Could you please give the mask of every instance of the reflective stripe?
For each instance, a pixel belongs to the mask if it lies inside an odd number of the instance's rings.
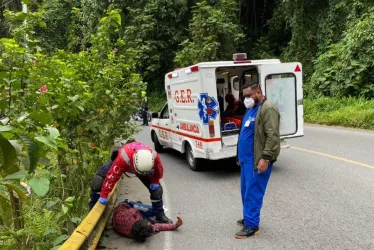
[[[151,202],[158,202],[162,200],[163,199],[158,199],[160,200],[151,200]]]
[[[129,167],[131,163],[129,158],[124,149],[123,148],[120,152],[122,157],[123,157],[125,161],[128,165]]]

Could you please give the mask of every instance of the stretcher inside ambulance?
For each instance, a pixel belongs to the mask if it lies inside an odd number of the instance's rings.
[[[198,170],[201,165],[203,159],[215,160],[236,157],[236,149],[239,129],[246,109],[243,103],[241,87],[248,82],[259,82],[262,90],[266,97],[278,107],[281,115],[280,133],[284,148],[289,146],[285,144],[285,139],[303,136],[303,110],[302,75],[300,63],[281,63],[279,59],[257,60],[248,60],[243,53],[233,55],[233,61],[204,62],[168,73],[165,77],[165,90],[167,101],[161,112],[152,113],[151,137],[157,152],[161,152],[164,147],[172,148],[186,155],[187,162],[192,170]]]

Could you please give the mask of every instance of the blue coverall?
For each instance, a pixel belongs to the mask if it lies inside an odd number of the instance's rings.
[[[243,210],[244,226],[250,228],[254,229],[259,227],[260,217],[260,211],[262,206],[263,198],[265,194],[267,184],[269,180],[272,169],[272,163],[265,172],[258,174],[256,170],[254,170],[254,146],[255,124],[256,116],[261,104],[255,106],[247,111],[244,117],[239,137],[238,152],[238,159],[241,165],[241,191]]]

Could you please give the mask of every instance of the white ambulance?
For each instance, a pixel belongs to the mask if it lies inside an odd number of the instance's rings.
[[[225,96],[230,93],[234,96],[237,101],[241,100],[242,95],[241,86],[250,81],[258,81],[263,92],[269,100],[277,106],[281,115],[280,130],[282,142],[282,148],[288,147],[285,143],[285,139],[303,136],[303,110],[302,67],[301,63],[282,63],[279,59],[261,60],[248,60],[245,53],[233,54],[233,61],[202,62],[192,66],[170,72],[165,77],[165,89],[167,102],[160,112],[152,113],[151,130],[151,136],[156,151],[161,152],[165,146],[186,154],[186,158],[190,168],[195,171],[199,169],[202,159],[215,160],[236,157],[237,149],[238,134],[244,113],[240,113],[230,117],[224,117],[220,115],[226,108]]]

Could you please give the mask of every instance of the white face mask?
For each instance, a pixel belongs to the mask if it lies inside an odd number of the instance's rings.
[[[254,106],[255,102],[253,98],[246,97],[244,100],[244,104],[247,109],[252,108]]]

